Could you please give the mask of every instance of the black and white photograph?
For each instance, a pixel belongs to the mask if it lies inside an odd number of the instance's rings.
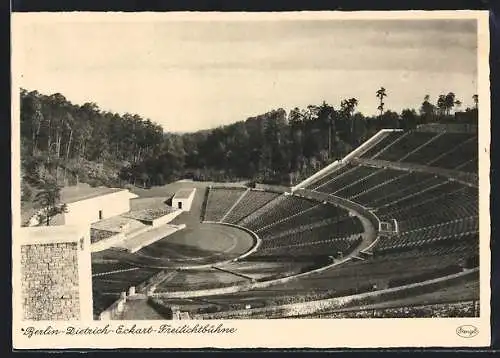
[[[487,53],[479,44],[488,42],[488,28],[480,27],[478,11],[466,16],[359,16],[343,14],[332,16],[248,14],[156,16],[152,17],[65,14],[45,22],[19,13],[13,37],[15,52],[13,97],[18,97],[18,111],[13,117],[18,165],[14,249],[17,259],[13,274],[20,283],[13,296],[21,321],[77,322],[176,321],[210,324],[243,320],[275,320],[305,324],[309,320],[348,322],[457,318],[451,336],[477,336],[478,328],[470,319],[489,318],[489,291],[481,287],[489,282],[489,117],[488,69],[480,68]]]

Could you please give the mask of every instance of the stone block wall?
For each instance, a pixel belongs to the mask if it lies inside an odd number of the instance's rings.
[[[25,244],[21,246],[21,287],[23,314],[25,320],[80,320],[80,305],[78,259],[78,242],[60,242],[58,243],[43,243]]]

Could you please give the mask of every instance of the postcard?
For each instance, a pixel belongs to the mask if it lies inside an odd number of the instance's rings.
[[[490,120],[488,11],[326,12],[240,13],[173,12],[169,13],[13,13],[12,18],[12,82],[13,344],[16,349],[111,348],[284,348],[487,347],[490,343],[490,216],[489,212]]]

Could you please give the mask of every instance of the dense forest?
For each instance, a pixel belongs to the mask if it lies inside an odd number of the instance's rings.
[[[288,112],[279,108],[257,116],[225,126],[186,134],[165,133],[161,126],[136,114],[120,114],[103,111],[94,103],[73,104],[60,93],[45,95],[35,91],[21,90],[21,143],[22,201],[31,201],[39,183],[49,179],[61,186],[85,182],[91,185],[121,186],[134,185],[145,187],[164,184],[182,178],[198,180],[231,181],[241,180],[290,185],[306,177],[332,161],[343,156],[382,128],[396,128],[411,129],[422,123],[449,121],[464,121],[477,124],[478,95],[473,95],[474,107],[461,110],[461,103],[452,92],[438,96],[434,104],[427,95],[417,109],[405,109],[399,113],[386,109],[385,99],[390,99],[390,93],[383,87],[373,93],[379,99],[378,116],[365,116],[357,111],[358,99],[344,99],[336,107],[325,102],[303,108],[294,108]]]

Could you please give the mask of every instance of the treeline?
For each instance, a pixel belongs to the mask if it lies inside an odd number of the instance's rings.
[[[33,190],[42,180],[53,179],[60,185],[76,184],[80,181],[95,185],[120,185],[119,171],[124,167],[157,155],[161,152],[163,142],[163,130],[161,126],[139,116],[130,114],[120,115],[100,110],[95,103],[86,103],[82,105],[71,104],[62,94],[44,95],[34,91],[22,89],[20,106],[21,156],[21,168],[23,176],[23,194],[25,199],[29,199]]]
[[[461,111],[461,104],[452,92],[438,96],[434,105],[426,95],[418,110],[406,109],[399,113],[385,109],[384,97],[389,98],[385,89],[381,88],[375,94],[380,100],[378,116],[365,116],[357,111],[358,100],[354,98],[342,100],[337,107],[325,102],[305,108],[295,108],[287,112],[280,108],[246,120],[213,129],[184,134],[164,133],[161,126],[136,114],[118,114],[100,110],[96,103],[72,104],[62,94],[44,95],[34,91],[21,90],[21,132],[23,187],[23,195],[29,200],[31,185],[43,177],[51,177],[61,185],[70,185],[80,182],[86,182],[92,185],[122,186],[128,184],[144,186],[159,185],[181,178],[221,181],[254,180],[259,182],[289,184],[305,178],[328,163],[345,155],[380,129],[385,128],[411,129],[422,123],[453,121],[477,122],[477,95],[473,95],[475,106]]]
[[[473,96],[475,103],[474,108],[460,109],[461,103],[452,92],[441,95],[436,99],[436,104],[431,103],[429,96],[425,96],[418,109],[405,109],[400,113],[385,109],[383,99],[388,96],[387,91],[383,87],[374,94],[381,99],[379,107],[381,114],[377,116],[365,116],[357,111],[358,100],[354,98],[342,100],[339,106],[335,107],[325,102],[305,108],[295,108],[288,112],[280,108],[236,123],[211,130],[179,135],[165,134],[166,151],[159,156],[142,161],[125,168],[122,172],[122,177],[131,182],[135,180],[147,185],[160,185],[171,178],[187,177],[197,180],[232,181],[241,180],[252,180],[263,183],[290,185],[309,176],[329,163],[344,156],[382,128],[394,128],[411,129],[420,124],[436,122],[458,122],[477,123],[477,96]]]

